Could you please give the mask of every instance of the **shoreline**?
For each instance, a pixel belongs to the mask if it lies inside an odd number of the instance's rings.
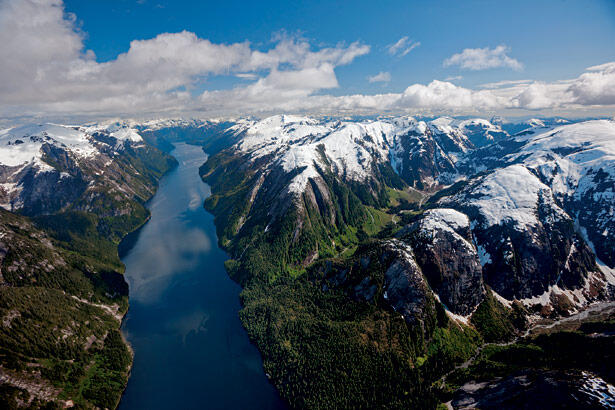
[[[147,209],[148,214],[144,221],[131,231],[126,234],[120,241],[117,246],[117,255],[120,260],[123,269],[122,276],[125,282],[128,286],[127,305],[127,309],[122,315],[117,329],[121,337],[123,343],[127,348],[131,356],[131,361],[126,373],[126,381],[115,405],[114,409],[118,409],[127,388],[128,382],[132,374],[135,353],[132,345],[126,338],[122,330],[127,316],[130,309],[130,287],[125,277],[126,266],[121,259],[127,255],[137,242],[141,230],[151,219],[151,212],[147,206],[157,193],[160,185],[160,181],[168,175],[172,171],[179,167],[179,161],[169,153],[166,153],[176,160],[175,165],[162,174],[156,185],[154,192],[143,205]],[[126,243],[127,240],[131,242]]]

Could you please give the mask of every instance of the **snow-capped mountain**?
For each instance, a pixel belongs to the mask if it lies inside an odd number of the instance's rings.
[[[553,194],[557,200],[583,230],[590,245],[595,248],[599,257],[611,267],[615,265],[615,121],[599,120],[558,127],[527,141],[518,152],[504,158],[510,163],[521,162],[552,190]]]
[[[17,127],[0,131],[0,206],[8,210],[21,212],[30,215],[55,212],[69,206],[85,210],[102,195],[118,196],[129,199],[136,198],[147,198],[151,193],[151,173],[133,158],[140,157],[144,162],[162,160],[157,152],[147,145],[135,129],[119,121],[83,126],[73,126],[53,124],[36,124]]]
[[[572,305],[583,304],[612,292],[615,279],[612,269],[615,265],[614,237],[615,183],[615,125],[614,121],[600,120],[547,128],[544,132],[516,134],[507,146],[516,148],[499,159],[499,164],[492,170],[470,179],[458,193],[440,200],[440,204],[457,207],[472,218],[475,238],[481,252],[486,282],[507,298],[546,300],[566,296]]]
[[[239,121],[225,131],[239,141],[216,159],[218,165],[239,170],[245,185],[245,205],[232,228],[235,234],[250,220],[250,230],[261,220],[269,227],[294,204],[299,209],[295,224],[295,239],[314,222],[304,220],[316,209],[328,223],[338,224],[340,192],[331,176],[345,184],[366,205],[387,203],[382,193],[385,187],[408,186],[432,192],[457,183],[438,195],[430,207],[453,208],[468,224],[463,233],[440,226],[429,211],[413,227],[405,240],[411,245],[432,287],[453,312],[468,314],[480,301],[483,280],[504,300],[520,299],[527,305],[548,305],[562,314],[593,301],[613,297],[615,282],[614,223],[615,195],[615,122],[604,120],[558,125],[558,121],[528,121],[523,131],[511,136],[498,125],[482,119],[460,120],[445,117],[426,122],[409,117],[376,120],[336,121],[290,116],[275,116],[260,121],[248,120]],[[319,254],[316,248],[303,263],[308,264]],[[203,175],[216,173],[213,169],[205,167]],[[441,250],[436,258],[431,251],[434,246]],[[454,257],[453,247],[464,255]]]
[[[445,175],[447,181],[455,177],[457,158],[475,146],[463,131],[481,129],[481,138],[493,139],[490,133],[503,133],[500,129],[483,120],[472,120],[457,122],[449,118],[441,118],[428,122],[418,121],[411,117],[406,117],[382,120],[348,121],[322,121],[310,118],[285,115],[280,115],[258,121],[250,120],[240,121],[228,130],[240,141],[232,148],[237,152],[245,155],[252,161],[267,157],[273,165],[281,168],[287,173],[296,169],[303,169],[293,178],[288,190],[299,193],[304,190],[309,179],[317,176],[319,167],[331,166],[335,174],[346,180],[364,183],[377,178],[378,167],[389,166],[412,185],[422,188],[431,189],[438,187],[440,175]]]

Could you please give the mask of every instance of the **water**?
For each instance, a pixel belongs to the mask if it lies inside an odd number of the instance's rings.
[[[133,247],[121,258],[126,266],[126,278],[130,286],[130,308],[123,326],[123,333],[134,349],[134,363],[130,379],[120,404],[120,409],[276,409],[285,408],[277,393],[264,374],[260,354],[250,342],[238,318],[240,287],[229,279],[223,265],[227,255],[217,247],[213,216],[202,208],[203,200],[210,194],[209,187],[202,182],[197,170],[207,157],[199,147],[177,143],[173,154],[181,164],[162,179],[158,192],[149,204],[151,219],[133,238]]]

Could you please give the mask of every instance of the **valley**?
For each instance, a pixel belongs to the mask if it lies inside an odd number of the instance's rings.
[[[125,276],[130,288],[130,307],[121,330],[135,352],[131,375],[119,409],[158,408],[200,409],[206,402],[209,409],[244,408],[281,409],[285,407],[263,372],[259,353],[249,340],[238,318],[240,288],[230,280],[224,269],[225,253],[217,247],[213,217],[203,209],[202,204],[209,194],[209,187],[199,180],[198,168],[207,158],[199,146],[178,143],[170,153],[179,162],[179,166],[163,177],[156,195],[146,204],[152,217],[139,231],[133,246],[123,254],[122,260],[126,267]]]
[[[610,249],[600,245],[611,241],[614,151],[610,139],[615,129],[607,120],[562,125],[541,123],[513,136],[486,120],[419,120],[409,117],[355,121],[323,120],[292,116],[274,116],[263,120],[114,122],[83,126],[17,129],[4,134],[10,148],[16,140],[30,140],[32,160],[24,165],[7,164],[4,175],[5,235],[34,235],[34,242],[5,242],[2,273],[5,282],[3,378],[9,405],[66,405],[132,408],[169,406],[222,408],[427,407],[493,402],[493,394],[503,387],[519,400],[532,400],[514,392],[521,380],[557,380],[562,389],[586,389],[588,405],[595,405],[589,385],[609,391],[613,378],[611,364],[613,283]],[[68,351],[59,356],[40,347],[35,356],[22,357],[15,328],[28,339],[41,324],[67,342]],[[68,298],[66,316],[38,316],[35,322],[22,320],[43,305]],[[55,373],[70,360],[69,378]],[[573,351],[581,345],[591,350],[575,357]],[[120,319],[131,350],[119,334]],[[31,295],[57,300],[43,299],[31,306]],[[105,361],[105,351],[122,361]],[[572,396],[552,396],[566,403]],[[94,393],[90,386],[109,386]],[[471,390],[474,382],[487,388]],[[14,266],[27,269],[17,275]]]
[[[0,410],[167,410],[318,410],[615,409],[615,57],[615,0],[479,0],[314,2],[159,0],[0,0]]]

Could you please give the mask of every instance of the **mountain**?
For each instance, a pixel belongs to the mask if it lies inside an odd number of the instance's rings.
[[[153,194],[153,188],[161,170],[173,165],[173,160],[161,154],[144,143],[142,138],[134,129],[118,124],[109,124],[102,127],[96,126],[78,127],[50,124],[24,126],[2,131],[0,135],[0,204],[6,209],[29,215],[47,214],[70,209],[87,212],[96,207],[105,206],[114,216],[129,215],[131,206],[126,200],[136,198],[143,202]]]
[[[53,124],[33,124],[0,131],[0,206],[0,265],[0,367],[1,407],[54,407],[115,408],[126,384],[132,359],[129,349],[119,331],[122,319],[128,308],[128,287],[122,274],[124,268],[118,256],[118,245],[122,238],[146,222],[149,213],[143,204],[155,193],[159,178],[176,164],[173,158],[144,142],[137,130],[122,123],[111,123],[72,126]]]
[[[219,240],[232,257],[226,264],[230,275],[244,286],[242,320],[264,357],[265,368],[291,405],[334,403],[343,407],[349,394],[377,406],[413,406],[412,400],[392,396],[386,399],[366,396],[363,378],[352,379],[341,397],[326,389],[308,390],[297,381],[307,380],[341,389],[333,374],[315,375],[311,366],[329,367],[332,352],[356,351],[373,342],[381,351],[346,369],[344,374],[371,374],[388,382],[386,389],[398,385],[383,375],[395,372],[423,381],[405,385],[416,393],[469,358],[477,344],[519,340],[537,323],[577,314],[592,304],[614,300],[612,225],[615,124],[606,120],[560,125],[561,121],[524,123],[522,131],[511,135],[499,120],[458,120],[446,117],[424,122],[410,117],[342,121],[282,115],[260,120],[240,120],[223,132],[237,142],[210,157],[200,170],[204,180],[211,185],[212,195],[204,204],[215,216]],[[333,333],[322,339],[312,339],[309,324],[326,327]],[[397,313],[407,328],[377,320]],[[368,330],[386,325],[388,345]],[[368,315],[354,307],[343,314],[348,300],[365,307]],[[382,367],[380,355],[398,355]],[[431,390],[420,393],[425,403],[433,398]],[[397,350],[401,340],[407,341],[413,348]],[[343,327],[347,333],[344,342],[336,332]]]
[[[551,128],[539,133],[522,133],[505,141],[506,149],[502,149],[496,161],[491,164],[493,170],[482,171],[482,175],[467,180],[459,192],[447,198],[440,199],[439,203],[462,210],[472,217],[477,245],[481,246],[486,275],[493,279],[490,284],[494,290],[504,292],[508,299],[538,298],[543,302],[555,297],[568,299],[565,304],[582,305],[597,298],[611,297],[615,283],[613,254],[612,211],[615,205],[613,194],[615,157],[615,125],[612,121],[597,120]],[[493,152],[486,156],[479,149],[470,159],[477,163],[488,164]],[[510,272],[508,281],[502,272]]]
[[[338,213],[340,185],[356,196],[348,201],[375,208],[386,206],[390,189],[409,187],[432,190],[457,182],[454,186],[437,194],[429,205],[458,209],[471,221],[470,243],[478,249],[487,284],[506,299],[549,298],[548,289],[555,286],[555,293],[566,288],[572,305],[583,305],[610,292],[613,236],[611,227],[613,148],[611,141],[615,128],[611,121],[592,121],[552,128],[533,121],[539,131],[511,136],[484,119],[458,121],[445,117],[427,123],[410,118],[352,122],[325,122],[304,117],[276,116],[260,121],[240,122],[229,129],[240,141],[216,158],[234,166],[221,168],[217,162],[203,174],[214,183],[211,204],[225,194],[216,188],[215,172],[237,174],[246,192],[240,191],[247,203],[227,216],[233,229],[222,233],[222,242],[235,235],[243,237],[244,231],[258,229],[265,235],[278,218],[296,212],[294,239],[315,225],[335,225],[340,233],[348,223],[358,225],[370,217],[360,205],[353,205],[353,216],[342,207]],[[305,250],[299,263],[303,265],[332,250],[335,234],[307,240],[317,244],[314,249]],[[479,135],[483,144],[473,143],[468,133],[476,143]],[[322,227],[311,229],[321,233]]]
[[[435,190],[458,177],[456,166],[458,159],[474,146],[461,131],[441,121],[424,122],[409,118],[359,122],[319,120],[309,118],[280,115],[259,121],[251,120],[241,121],[223,132],[239,142],[214,156],[200,171],[212,185],[213,195],[208,201],[210,207],[219,209],[217,216],[228,219],[219,225],[221,242],[225,243],[235,234],[251,236],[248,232],[257,229],[266,234],[268,225],[278,217],[297,213],[299,221],[307,216],[310,220],[307,224],[323,226],[312,230],[319,237],[304,238],[306,242],[319,243],[319,254],[330,252],[336,239],[327,234],[325,225],[335,225],[338,233],[344,236],[357,234],[345,232],[348,224],[355,225],[373,217],[357,203],[372,207],[385,207],[389,200],[388,188],[401,189],[407,186],[428,190]],[[304,252],[306,248],[293,254],[298,257],[303,254],[302,264],[315,257],[314,249]],[[231,210],[230,205],[238,201],[243,203]]]

